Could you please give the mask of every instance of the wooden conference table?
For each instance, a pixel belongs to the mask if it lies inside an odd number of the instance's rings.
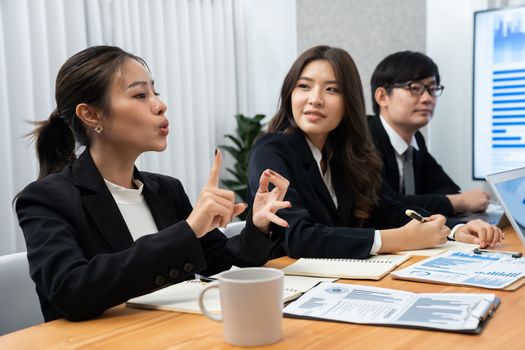
[[[224,349],[235,348],[223,342],[222,324],[210,320],[201,315],[134,309],[122,305],[113,308],[94,320],[76,323],[63,320],[58,320],[28,328],[0,337],[0,349],[166,349]],[[495,291],[503,302],[480,336],[430,331],[349,324],[284,318],[283,325],[283,338],[279,343],[266,347],[270,349],[398,349],[515,349],[525,349],[525,286],[515,291]],[[378,281],[341,281],[419,292],[491,292],[485,289],[461,287],[393,280],[389,275]],[[506,240],[497,248],[503,250],[523,250],[521,243],[511,228],[506,228]],[[281,258],[269,262],[268,266],[282,268],[294,260],[289,258]],[[410,264],[422,258],[413,257],[404,264]]]

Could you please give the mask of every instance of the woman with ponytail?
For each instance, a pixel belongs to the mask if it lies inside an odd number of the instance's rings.
[[[288,182],[271,170],[264,171],[260,178],[260,185],[244,230],[240,235],[227,239],[217,228],[226,224],[246,208],[246,204],[235,204],[233,192],[217,188],[222,154],[217,151],[207,185],[203,188],[194,208],[190,203],[180,182],[172,177],[140,171],[133,165],[139,155],[147,151],[164,151],[170,123],[165,115],[167,107],[159,98],[146,63],[140,58],[115,47],[97,46],[83,50],[67,60],[58,73],[55,95],[57,106],[47,120],[40,122],[33,133],[40,167],[38,180],[28,185],[16,198],[16,211],[26,242],[31,276],[35,283],[45,321],[64,317],[71,320],[84,320],[97,316],[109,308],[156,289],[193,278],[195,273],[212,274],[228,268],[233,264],[240,266],[263,265],[280,241],[279,227],[288,224],[274,213],[290,204],[282,201],[287,190]],[[78,144],[86,147],[77,159],[76,150]],[[276,187],[271,191],[267,190],[270,183]]]
[[[36,136],[37,141],[36,146],[40,167],[38,178],[40,180],[50,174],[61,170],[68,164],[76,159],[75,150],[75,139],[74,135],[71,131],[69,126],[55,109],[52,113],[47,121],[36,122],[37,128],[33,131],[32,135]]]

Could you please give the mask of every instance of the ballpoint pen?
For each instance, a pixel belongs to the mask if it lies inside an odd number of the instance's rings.
[[[409,209],[408,208],[405,212],[406,215],[420,222],[426,222],[429,221],[420,214],[413,210]]]
[[[200,279],[199,280],[204,283],[208,283],[212,282],[217,281],[217,278],[204,276],[200,276]]]
[[[485,249],[475,248],[473,252],[476,254],[488,253],[492,253],[509,254],[514,258],[518,258],[522,257],[522,252],[506,251],[495,250]]]

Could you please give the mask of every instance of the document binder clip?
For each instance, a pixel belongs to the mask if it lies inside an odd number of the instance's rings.
[[[487,308],[483,314],[478,317],[474,316],[475,317],[479,319],[480,321],[484,321],[493,316],[495,312],[499,305],[500,300],[496,299],[496,302],[489,304]]]

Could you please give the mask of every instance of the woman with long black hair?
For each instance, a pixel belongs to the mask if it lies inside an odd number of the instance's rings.
[[[368,127],[361,81],[356,67],[350,55],[342,49],[325,46],[317,46],[306,51],[296,59],[283,82],[278,111],[269,124],[267,133],[261,136],[253,147],[249,162],[249,176],[250,194],[256,195],[259,177],[266,167],[278,172],[291,182],[285,198],[292,204],[292,208],[280,210],[279,215],[288,222],[280,254],[295,257],[344,258],[364,258],[372,254],[431,247],[446,242],[451,230],[445,225],[446,218],[440,215],[428,216],[424,222],[409,219],[405,214],[407,207],[396,201],[390,199],[382,192],[381,171],[382,163],[373,143]],[[499,229],[487,224],[474,222],[453,228],[465,235],[481,236],[489,242],[494,238],[497,242],[502,233]]]

